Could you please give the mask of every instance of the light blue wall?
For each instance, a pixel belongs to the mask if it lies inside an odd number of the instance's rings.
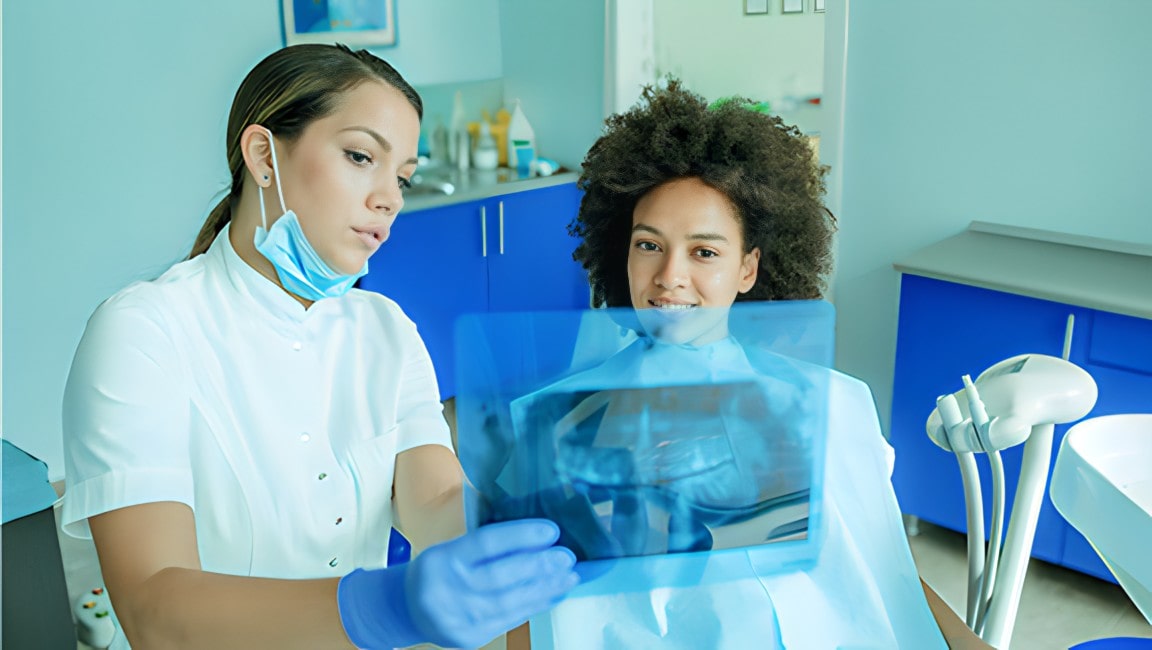
[[[3,28],[3,318],[3,436],[48,462],[52,479],[63,477],[59,406],[67,370],[87,318],[99,302],[132,280],[156,275],[186,254],[215,193],[227,182],[223,141],[226,116],[234,91],[249,67],[282,44],[277,0],[204,0],[172,3],[147,0],[121,0],[113,5],[82,0],[10,0],[4,3]],[[398,0],[399,46],[378,50],[417,85],[501,77],[498,0]]]
[[[505,100],[510,105],[518,97],[536,136],[539,155],[555,159],[566,166],[573,167],[582,163],[584,155],[600,133],[604,118],[604,90],[605,6],[602,0],[586,0],[563,2],[540,2],[536,0],[500,0],[501,32],[505,81]]]
[[[898,277],[891,264],[914,250],[963,230],[971,220],[980,220],[1152,244],[1152,194],[1148,190],[1152,161],[1152,88],[1147,71],[1152,65],[1152,3],[1136,0],[1095,3],[1041,0],[979,0],[945,3],[911,0],[855,1],[849,11],[839,248],[834,298],[838,309],[838,366],[871,384],[886,424],[889,413],[896,333]]]
[[[398,68],[412,84],[427,85],[501,78],[500,31],[499,7],[497,0],[395,0],[397,5],[398,43],[396,47],[372,50]]]

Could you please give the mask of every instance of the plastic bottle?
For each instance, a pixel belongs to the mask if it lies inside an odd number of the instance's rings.
[[[470,152],[471,148],[469,132],[465,128],[458,131],[457,136],[457,150],[456,167],[461,170],[467,170],[470,166]]]
[[[491,127],[487,121],[482,121],[479,126],[479,134],[477,138],[474,154],[474,167],[479,170],[490,170],[495,169],[498,165],[498,160],[499,156],[495,140],[491,133]]]
[[[508,129],[508,167],[515,168],[520,176],[530,176],[532,169],[532,163],[536,157],[536,145],[534,132],[523,112],[519,101],[517,98]]]
[[[463,99],[461,91],[457,91],[455,95],[453,112],[450,124],[448,136],[449,162],[455,165],[459,165],[461,133],[467,136],[467,126]],[[467,151],[463,153],[467,156]]]
[[[430,144],[430,150],[429,155],[432,160],[445,165],[449,160],[449,148],[447,131],[441,119],[437,116]]]
[[[511,118],[511,114],[504,108],[502,107],[496,111],[495,120],[492,126],[492,134],[495,139],[499,155],[499,165],[509,167],[508,156],[509,149],[508,144],[508,129]]]

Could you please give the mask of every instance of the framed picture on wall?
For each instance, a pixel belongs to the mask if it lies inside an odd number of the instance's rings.
[[[804,0],[782,0],[782,13],[802,13],[804,10]]]
[[[825,0],[814,0],[813,11],[816,12],[825,12]]]
[[[351,46],[392,46],[396,44],[395,0],[281,0],[282,22],[286,45],[305,43],[341,43]]]
[[[768,0],[745,0],[744,12],[746,15],[753,14],[767,14],[769,10]]]

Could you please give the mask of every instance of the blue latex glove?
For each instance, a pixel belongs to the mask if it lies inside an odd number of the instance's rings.
[[[356,646],[367,649],[405,647],[424,641],[447,647],[476,648],[529,619],[532,615],[551,608],[580,581],[573,569],[576,556],[567,548],[554,546],[560,531],[554,523],[539,518],[487,525],[453,540],[429,548],[410,563],[378,570],[357,570],[342,578],[338,587],[338,606],[345,631]]]

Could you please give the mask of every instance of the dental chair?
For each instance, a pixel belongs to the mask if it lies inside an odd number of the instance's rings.
[[[962,377],[963,389],[940,397],[926,424],[928,436],[940,447],[956,454],[961,471],[967,514],[969,576],[965,622],[983,641],[1002,650],[1009,647],[1048,475],[1055,425],[1083,419],[1097,403],[1097,385],[1087,372],[1063,358],[1027,353],[994,364],[972,381],[968,375]],[[1051,494],[1058,511],[1093,544],[1147,619],[1152,611],[1152,565],[1146,542],[1152,538],[1152,415],[1098,416],[1069,428],[1053,470]],[[1020,473],[1006,538],[1002,531],[1005,517],[1005,480],[1000,450],[1024,444]],[[992,511],[990,536],[985,549],[983,501],[976,454],[987,454],[992,477]],[[1075,646],[1079,649],[1152,648],[1152,639],[1104,639]]]

